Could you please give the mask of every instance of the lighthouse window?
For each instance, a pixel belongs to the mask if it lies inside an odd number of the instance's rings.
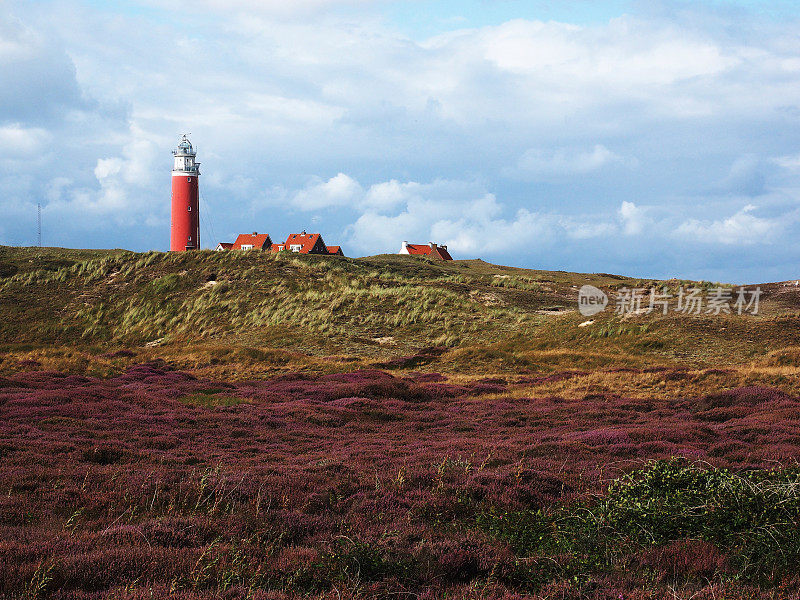
[[[190,176],[189,178],[188,176],[187,181],[191,182],[192,180]]]
[[[188,206],[188,211],[191,212],[191,206]]]

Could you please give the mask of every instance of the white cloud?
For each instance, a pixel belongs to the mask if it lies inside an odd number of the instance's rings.
[[[749,204],[728,218],[716,220],[705,220],[689,219],[680,224],[676,231],[677,236],[696,242],[707,244],[718,243],[728,245],[772,244],[781,235],[786,220],[761,218],[752,214],[756,209],[755,205]]]
[[[723,192],[731,192],[736,195],[755,196],[761,195],[765,193],[766,178],[763,172],[762,160],[758,156],[751,154],[747,154],[737,158],[731,166],[727,176],[722,182],[721,187]]]
[[[619,228],[615,223],[604,221],[600,218],[592,220],[579,220],[572,217],[561,217],[560,223],[568,237],[574,240],[587,240],[599,238],[604,238],[611,239],[618,234]]]
[[[552,241],[554,232],[552,218],[520,208],[510,219],[492,218],[485,215],[478,218],[465,217],[439,220],[430,226],[431,235],[436,239],[445,239],[452,250],[466,254],[478,255],[487,252],[492,254],[507,253],[524,247],[525,251],[543,247],[544,243]],[[490,200],[495,201],[493,195]]]
[[[193,4],[194,9],[208,9],[225,13],[238,12],[249,14],[264,14],[280,16],[290,16],[294,15],[303,16],[313,12],[332,7],[373,3],[377,0],[293,0],[289,1],[283,0],[196,0]],[[184,10],[185,6],[177,4],[173,1],[155,0],[141,0],[143,4],[174,10]]]
[[[292,205],[301,210],[308,211],[334,207],[347,206],[359,201],[363,195],[363,190],[359,183],[344,173],[340,173],[326,181],[319,181],[295,193],[292,198]]]
[[[159,170],[169,176],[169,167],[160,169],[157,161],[159,145],[151,139],[147,139],[141,130],[135,128],[129,134],[128,141],[121,149],[120,155],[97,159],[93,171],[97,187],[77,184],[71,177],[57,176],[48,181],[44,195],[50,201],[51,212],[60,214],[69,219],[79,215],[83,219],[90,217],[112,218],[117,224],[152,223],[164,224],[160,216],[167,211],[167,203],[161,198],[148,194]],[[167,198],[169,193],[167,179],[163,195]]]
[[[605,27],[582,27],[562,23],[514,20],[495,27],[483,29],[477,38],[486,58],[502,69],[518,74],[537,74],[548,78],[557,75],[577,80],[594,80],[598,83],[612,84],[615,89],[635,85],[664,85],[695,77],[713,75],[726,71],[739,63],[739,59],[711,40],[669,27],[654,29],[647,23],[628,17],[616,19]]]
[[[644,230],[645,226],[649,224],[649,220],[645,214],[645,210],[636,206],[633,202],[623,201],[618,212],[622,225],[622,230],[625,235],[636,235],[641,234]]]
[[[4,10],[0,20],[0,82],[0,122],[11,120],[21,127],[34,124],[38,126],[54,118],[63,117],[66,111],[83,109],[87,105],[76,82],[73,63],[58,41],[26,25]]]
[[[410,196],[417,194],[420,186],[416,182],[401,183],[394,179],[389,181],[372,185],[369,189],[364,200],[364,206],[372,208],[378,211],[392,208],[403,202]]]
[[[444,34],[427,42],[425,47],[435,52],[442,69],[437,79],[432,79],[429,93],[442,102],[445,113],[457,119],[476,114],[490,114],[521,123],[553,123],[563,129],[585,126],[587,136],[600,131],[608,124],[636,123],[639,117],[695,118],[739,110],[742,105],[764,104],[777,105],[776,97],[769,99],[740,88],[736,80],[754,75],[760,79],[765,77],[764,61],[771,65],[784,58],[785,48],[768,48],[757,61],[750,56],[748,44],[731,44],[697,28],[625,16],[604,25],[585,27],[565,23],[516,20],[490,27]],[[489,72],[502,92],[498,95],[482,94],[475,71]],[[797,94],[778,84],[774,91],[785,100]],[[464,94],[464,82],[476,86],[473,94]],[[586,120],[583,111],[589,111],[598,119]],[[483,69],[481,63],[492,65],[493,70]]]
[[[520,247],[539,247],[542,243],[552,239],[557,221],[554,217],[520,209],[506,217],[502,214],[509,212],[494,195],[485,191],[481,185],[471,182],[438,180],[428,184],[414,182],[400,183],[393,181],[374,185],[371,189],[391,190],[391,205],[366,206],[365,211],[348,228],[348,242],[359,250],[372,253],[391,251],[404,240],[421,243],[434,242],[447,245],[450,250],[463,256],[484,253],[498,254]],[[393,214],[380,214],[391,206],[400,209]]]
[[[773,160],[774,163],[786,169],[793,170],[800,169],[800,154],[795,155],[787,155],[775,158]]]
[[[45,129],[37,127],[25,127],[17,123],[3,126],[0,126],[0,158],[24,158],[49,150],[45,145],[50,141],[51,136]]]
[[[381,214],[376,210],[367,210],[348,229],[350,244],[360,250],[371,252],[382,252],[399,244],[401,240],[444,243],[452,250],[463,255],[500,254],[517,251],[523,248],[527,251],[542,250],[565,238],[576,240],[606,239],[607,244],[613,244],[619,237],[647,235],[651,244],[670,244],[676,236],[697,247],[720,244],[733,245],[771,244],[785,227],[797,220],[794,215],[784,215],[775,219],[754,216],[755,206],[748,205],[728,218],[714,220],[693,218],[678,220],[686,208],[678,207],[675,211],[663,210],[657,219],[651,207],[642,207],[626,200],[621,203],[615,219],[598,212],[577,216],[554,213],[543,213],[520,209],[504,217],[510,212],[492,193],[474,194],[457,203],[440,200],[456,189],[462,191],[469,186],[477,193],[481,187],[464,182],[439,181],[432,184],[408,183],[399,185],[415,191],[405,195],[400,204],[401,208],[393,214]]]
[[[69,177],[56,177],[48,183],[45,194],[45,198],[51,203],[56,203],[60,201],[65,188],[68,188],[72,186],[73,182]]]
[[[519,159],[515,167],[508,172],[511,174],[521,176],[534,176],[587,174],[596,171],[613,164],[627,164],[631,161],[627,161],[601,144],[596,144],[591,151],[575,151],[562,148],[552,149],[528,149]]]
[[[351,251],[369,253],[395,252],[403,240],[419,243],[435,242],[447,245],[452,252],[463,257],[528,253],[557,252],[563,248],[566,239],[581,244],[601,239],[608,252],[613,252],[618,240],[632,236],[646,236],[650,245],[670,247],[676,238],[683,240],[687,246],[700,248],[718,245],[747,245],[768,244],[796,219],[791,213],[770,219],[754,216],[755,206],[749,205],[725,219],[682,218],[686,211],[686,206],[668,207],[641,206],[631,201],[622,201],[616,211],[610,213],[597,208],[577,214],[553,211],[546,212],[514,207],[502,202],[481,183],[472,181],[438,180],[428,183],[392,180],[365,187],[349,175],[340,173],[327,181],[322,180],[297,192],[282,191],[280,196],[293,198],[294,205],[308,211],[336,206],[340,214],[350,214],[354,219],[345,228],[345,243]],[[330,229],[329,220],[318,216],[312,220],[317,227]]]
[[[98,159],[97,164],[94,170],[95,177],[101,182],[108,179],[110,177],[119,174],[122,168],[123,162],[120,158],[112,158],[108,159]]]

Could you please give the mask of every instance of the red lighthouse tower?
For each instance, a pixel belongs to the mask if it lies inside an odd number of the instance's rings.
[[[172,199],[171,232],[170,251],[186,251],[200,248],[199,231],[199,163],[195,161],[196,153],[185,134],[175,151],[173,149],[174,163],[172,174]]]

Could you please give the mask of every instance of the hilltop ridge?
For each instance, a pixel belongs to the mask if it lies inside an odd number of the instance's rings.
[[[416,363],[437,362],[438,367],[456,371],[547,370],[557,368],[638,367],[660,365],[696,368],[718,364],[745,364],[775,353],[794,356],[793,346],[800,346],[800,292],[795,285],[765,284],[759,315],[614,314],[611,309],[588,319],[577,312],[577,289],[587,283],[612,293],[622,288],[685,284],[710,287],[710,282],[651,281],[610,274],[586,274],[505,267],[476,260],[441,262],[394,254],[355,258],[249,252],[136,253],[123,250],[87,250],[0,247],[0,334],[4,353],[15,356],[59,348],[85,349],[92,356],[130,348],[144,355],[180,357],[186,365],[216,365],[247,351],[271,373],[282,364],[326,369],[328,365],[385,363],[424,354]]]

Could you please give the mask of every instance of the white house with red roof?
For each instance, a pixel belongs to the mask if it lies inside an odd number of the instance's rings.
[[[309,234],[304,231],[300,233],[290,234],[284,243],[273,243],[269,234],[259,234],[255,231],[251,234],[240,234],[233,244],[222,242],[218,244],[216,250],[250,250],[254,249],[268,251],[274,253],[285,251],[303,254],[315,254],[344,256],[340,246],[327,246],[319,233]]]
[[[447,245],[438,245],[432,241],[427,244],[410,244],[406,241],[403,241],[399,254],[422,256],[436,260],[453,260],[447,249]]]
[[[283,249],[287,251],[304,254],[328,254],[327,248],[322,237],[319,233],[308,234],[304,231],[298,234],[290,234],[283,245]]]
[[[230,249],[235,250],[270,250],[272,246],[272,241],[269,234],[261,234],[254,232],[251,234],[239,234],[236,240],[232,245]]]
[[[300,233],[290,234],[284,243],[280,244],[273,244],[272,248],[272,252],[286,251],[304,254],[316,254],[344,256],[340,246],[327,246],[320,233],[315,233],[309,234],[304,231]]]

